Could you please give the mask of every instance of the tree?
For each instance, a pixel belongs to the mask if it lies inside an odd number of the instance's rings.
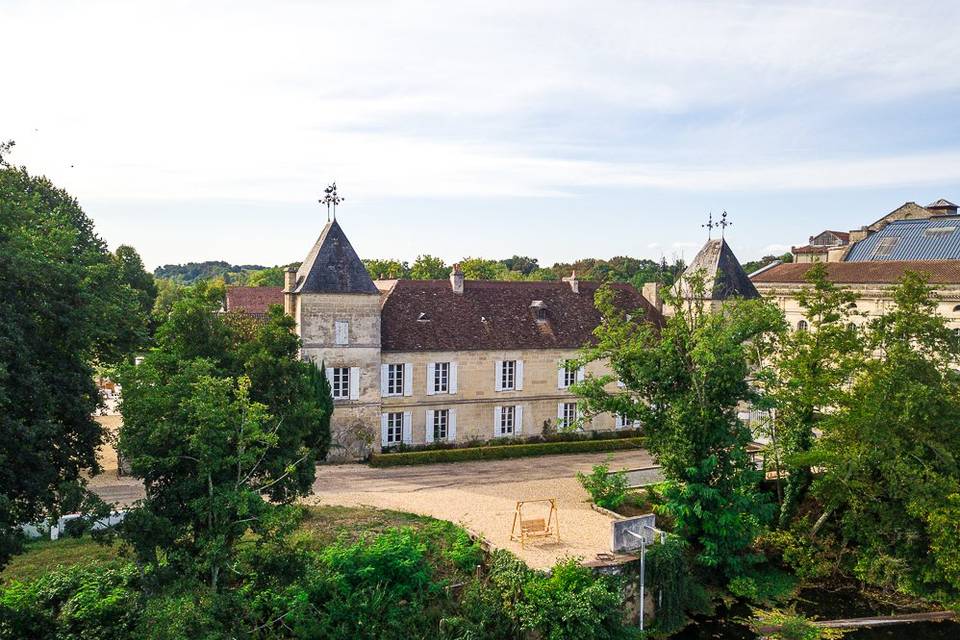
[[[156,550],[162,549],[169,564],[181,571],[195,571],[206,575],[212,589],[218,589],[239,545],[249,530],[266,539],[286,530],[292,518],[288,505],[311,489],[317,460],[325,456],[330,443],[329,422],[332,404],[328,386],[313,364],[298,361],[299,341],[292,331],[292,320],[276,306],[262,325],[243,315],[213,313],[220,307],[216,293],[200,283],[174,306],[168,318],[157,331],[156,344],[140,365],[122,367],[120,378],[124,391],[121,410],[124,419],[119,446],[135,477],[143,479],[147,496],[128,516],[123,529],[142,563],[157,567],[162,564]]]
[[[512,271],[520,273],[524,277],[530,276],[532,273],[540,268],[537,259],[526,256],[519,256],[515,255],[510,258],[505,259],[500,261],[508,271]]]
[[[894,309],[870,323],[865,346],[873,356],[860,365],[849,394],[844,394],[834,411],[821,422],[822,433],[808,459],[825,472],[813,485],[813,490],[824,510],[812,529],[814,536],[833,515],[845,545],[853,549],[854,571],[860,579],[891,588],[956,600],[960,593],[955,550],[960,542],[960,529],[953,518],[960,492],[960,375],[954,366],[960,356],[960,344],[937,311],[937,299],[921,275],[907,272],[893,293]]]
[[[114,259],[120,272],[122,281],[131,287],[137,294],[140,309],[143,315],[147,316],[152,312],[158,293],[157,286],[152,275],[146,272],[141,258],[136,250],[128,245],[120,245],[114,253]]]
[[[760,375],[760,386],[764,387],[775,416],[769,426],[775,460],[785,459],[786,481],[781,503],[780,524],[786,526],[806,494],[812,478],[810,467],[802,458],[812,447],[815,433],[831,408],[841,403],[853,375],[864,361],[863,338],[852,318],[859,315],[855,307],[856,294],[828,281],[826,266],[818,262],[804,275],[808,284],[796,296],[809,327],[807,331],[782,332],[775,344],[768,376]],[[791,457],[799,458],[799,463],[791,463]]]
[[[447,267],[442,259],[428,254],[418,255],[410,270],[410,278],[420,280],[446,279],[450,274],[450,267]]]
[[[647,445],[663,469],[666,482],[664,511],[675,519],[677,533],[689,542],[699,564],[728,579],[743,575],[758,558],[749,548],[774,508],[757,486],[760,478],[746,450],[752,438],[749,428],[737,417],[738,404],[754,398],[747,381],[751,368],[750,343],[778,329],[783,319],[778,309],[760,301],[731,301],[718,313],[706,313],[702,303],[670,298],[674,313],[659,330],[643,320],[644,313],[630,314],[617,305],[614,292],[604,286],[597,294],[597,305],[604,320],[595,331],[596,345],[585,349],[582,362],[607,360],[626,391],[609,394],[604,388],[614,377],[589,378],[575,387],[589,413],[610,412],[626,415],[629,420],[640,420],[647,436]],[[690,283],[694,291],[703,291],[703,278],[694,273]]]
[[[363,262],[371,278],[376,280],[381,279],[405,279],[410,277],[410,269],[408,263],[395,260],[387,259],[365,259]]]
[[[251,272],[247,277],[246,282],[246,286],[259,287],[280,287],[284,286],[284,268],[277,266]]]
[[[474,280],[500,280],[504,279],[508,272],[505,266],[499,261],[468,257],[461,260],[459,264],[464,274],[465,279]]]
[[[64,501],[79,494],[82,469],[97,470],[96,451],[102,440],[101,427],[92,417],[100,401],[94,378],[94,365],[110,365],[128,356],[146,338],[146,320],[138,296],[75,199],[45,178],[31,176],[25,168],[0,166],[0,434],[0,567],[18,547],[18,525],[41,520],[63,508]]]

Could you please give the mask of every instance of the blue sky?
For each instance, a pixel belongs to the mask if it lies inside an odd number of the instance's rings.
[[[77,196],[109,244],[136,245],[148,266],[209,258],[270,265],[302,259],[326,218],[315,201],[333,178],[346,198],[339,219],[362,256],[410,259],[425,251],[443,257],[533,255],[544,263],[590,256],[691,257],[703,240],[706,214],[727,209],[734,223],[727,238],[742,260],[785,250],[824,228],[847,230],[870,222],[906,201],[960,200],[960,41],[955,32],[960,2],[392,2],[109,3],[0,0],[7,60],[4,85],[11,95],[0,100],[0,136],[18,142],[13,160],[49,176]]]

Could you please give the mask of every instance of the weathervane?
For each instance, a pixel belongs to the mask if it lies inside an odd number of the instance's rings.
[[[708,239],[712,239],[712,229],[720,225],[713,223],[712,218],[712,212],[709,212],[708,223],[702,224],[701,227],[708,229]]]
[[[734,223],[728,221],[727,219],[728,213],[724,210],[722,214],[720,223],[718,225],[721,229],[721,237],[723,239],[726,227],[730,226]]]
[[[333,220],[336,221],[336,207],[345,199],[338,195],[337,190],[335,181],[324,190],[324,197],[317,201],[321,204],[327,205],[328,222],[330,222],[331,216],[330,214],[332,205],[333,216]]]

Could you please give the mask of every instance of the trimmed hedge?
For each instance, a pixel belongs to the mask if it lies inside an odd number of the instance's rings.
[[[444,449],[399,453],[375,453],[370,455],[370,465],[377,467],[381,467],[478,460],[492,460],[557,454],[599,452],[636,449],[643,446],[644,438],[637,437],[600,440],[585,440],[512,445],[474,447],[455,449]]]

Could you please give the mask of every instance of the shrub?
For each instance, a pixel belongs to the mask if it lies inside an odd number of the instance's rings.
[[[688,544],[678,536],[668,535],[663,543],[651,545],[647,550],[646,562],[647,566],[647,587],[657,593],[656,629],[661,633],[672,633],[687,624],[689,614],[706,612],[709,608],[709,599],[703,587],[696,580],[692,570]]]
[[[404,465],[483,460],[504,459],[553,454],[598,452],[635,449],[643,446],[643,438],[620,438],[605,440],[581,440],[566,442],[546,442],[535,444],[527,444],[474,447],[455,449],[444,449],[399,453],[376,453],[371,455],[370,464],[375,467],[383,467]]]
[[[594,465],[590,475],[586,475],[581,472],[577,472],[577,479],[590,495],[594,503],[601,507],[608,509],[615,509],[622,505],[627,496],[628,481],[626,476],[622,471],[610,474],[609,469],[609,459],[603,463]]]
[[[826,629],[818,627],[809,619],[793,611],[774,610],[769,611],[755,610],[753,618],[747,622],[755,632],[770,640],[834,640],[840,638],[844,635],[844,631],[837,629]]]

